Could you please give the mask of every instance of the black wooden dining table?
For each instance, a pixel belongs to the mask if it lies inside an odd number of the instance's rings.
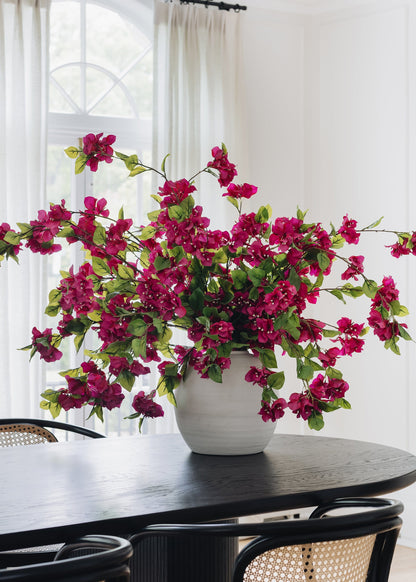
[[[276,434],[263,453],[244,456],[211,456],[192,453],[178,434],[148,436],[144,435],[26,446],[0,449],[0,550],[52,543],[87,534],[130,535],[148,524],[217,521],[250,515],[311,507],[338,497],[390,495],[416,482],[416,456],[396,448],[368,442],[310,435],[305,436]]]

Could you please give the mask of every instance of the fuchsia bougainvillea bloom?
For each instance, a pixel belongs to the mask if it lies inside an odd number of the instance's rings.
[[[229,368],[232,350],[249,350],[258,357],[258,364],[247,369],[246,379],[258,393],[261,419],[274,422],[291,412],[318,431],[324,424],[323,414],[350,406],[345,397],[349,387],[339,368],[340,359],[364,351],[365,334],[370,330],[394,353],[399,354],[399,341],[412,339],[400,319],[407,314],[393,279],[386,275],[379,284],[368,276],[363,255],[340,253],[345,245],[357,245],[363,233],[376,232],[379,221],[363,229],[346,214],[339,228],[324,229],[321,223],[306,222],[304,212],[297,210],[296,216],[272,218],[270,206],[261,206],[257,212],[243,213],[242,202],[256,195],[256,186],[235,183],[237,167],[229,161],[225,146],[212,148],[212,159],[202,171],[216,176],[222,193],[236,209],[236,220],[229,231],[211,230],[209,219],[194,199],[196,188],[193,179],[168,180],[165,169],[166,157],[160,171],[145,165],[134,155],[128,156],[112,149],[116,136],[86,135],[81,148],[67,147],[66,154],[75,160],[76,174],[88,167],[96,172],[101,162],[123,161],[131,176],[155,170],[163,182],[154,198],[160,207],[150,213],[148,225],[138,227],[120,211],[118,218],[111,218],[104,199],[86,197],[84,210],[68,210],[64,201],[38,213],[37,220],[18,224],[18,231],[5,222],[0,225],[0,258],[16,258],[25,246],[35,253],[51,254],[62,250],[56,239],[84,246],[85,260],[78,269],[70,266],[49,296],[46,314],[58,318],[57,331],[33,329],[32,343],[26,348],[49,363],[61,358],[60,343],[72,338],[79,351],[88,332],[96,335],[98,348],[85,351],[85,360],[78,368],[62,371],[63,385],[55,390],[44,390],[41,406],[57,416],[62,409],[86,407],[103,419],[103,408],[119,407],[126,391],[132,391],[136,378],[150,373],[149,363],[157,363],[160,378],[147,394],[142,389],[133,397],[131,418],[159,417],[164,415],[163,407],[154,400],[157,393],[175,405],[175,390],[191,366],[202,376],[221,383],[223,371]],[[353,322],[346,312],[335,324],[325,321],[325,297],[328,293],[342,301],[346,310],[349,300],[360,297],[369,303],[366,322]],[[391,232],[396,241],[388,247],[393,257],[416,254],[416,233]],[[286,380],[280,358],[294,360],[299,386],[286,400],[280,392]],[[173,343],[172,328],[186,330],[185,346]],[[306,316],[307,305],[314,305],[314,314],[323,304],[323,319]],[[334,285],[333,265],[338,261],[342,265],[339,283]],[[325,287],[326,276],[331,275],[331,286]]]

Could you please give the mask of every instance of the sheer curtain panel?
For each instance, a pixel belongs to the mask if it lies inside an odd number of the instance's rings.
[[[230,152],[230,160],[236,163],[241,178],[247,163],[245,148],[246,143],[240,36],[240,31],[243,14],[210,8],[200,5],[181,5],[155,0],[154,79],[154,132],[153,141],[154,163],[158,165],[167,153],[171,154],[166,166],[171,179],[189,178],[210,160],[212,146],[225,144]],[[203,205],[206,215],[216,219],[211,222],[212,227],[229,228],[235,216],[232,206],[221,197],[216,182],[209,176],[203,176],[199,184],[199,202]]]
[[[13,229],[17,221],[28,221],[36,217],[38,209],[45,208],[46,134],[48,59],[47,41],[48,34],[49,0],[0,0],[0,136],[0,173],[2,177],[0,201],[0,222],[8,222]],[[0,416],[17,415],[21,416],[40,415],[39,405],[41,389],[44,385],[42,367],[36,358],[29,364],[29,352],[18,349],[30,343],[32,325],[44,329],[46,325],[42,306],[45,300],[44,273],[46,269],[45,257],[39,257],[27,252],[21,252],[18,265],[12,261],[2,263],[0,269],[0,317],[2,328],[0,336]]]

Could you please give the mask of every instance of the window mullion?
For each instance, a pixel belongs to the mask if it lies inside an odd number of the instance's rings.
[[[87,69],[86,62],[87,64],[86,45],[87,41],[86,36],[87,32],[86,19],[86,0],[80,0],[80,32],[81,54],[81,68],[80,72],[81,76],[80,83],[81,98],[81,102],[82,110],[86,111],[87,107],[86,82]]]

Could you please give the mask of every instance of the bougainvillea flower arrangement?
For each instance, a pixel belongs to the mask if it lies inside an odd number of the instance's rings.
[[[100,346],[94,350],[84,349],[85,359],[79,368],[61,371],[63,385],[56,390],[44,389],[41,407],[49,409],[54,417],[62,410],[86,406],[102,420],[104,409],[119,407],[127,391],[131,391],[138,376],[150,374],[149,363],[157,363],[160,376],[147,393],[142,389],[133,397],[131,418],[159,417],[165,414],[160,403],[154,400],[157,393],[175,405],[175,391],[191,366],[203,377],[220,383],[233,350],[250,350],[257,358],[258,365],[248,368],[245,379],[258,391],[258,412],[265,422],[275,421],[290,411],[314,428],[319,430],[324,424],[323,413],[350,407],[345,395],[349,387],[338,366],[339,360],[363,351],[365,334],[371,330],[390,350],[399,354],[399,341],[411,339],[405,323],[399,323],[408,310],[399,302],[399,292],[392,278],[386,275],[378,284],[365,273],[364,257],[351,252],[341,256],[341,248],[356,245],[364,232],[376,232],[379,221],[362,229],[346,214],[340,226],[325,230],[320,223],[310,223],[298,208],[296,216],[272,218],[270,206],[261,206],[257,212],[243,213],[243,201],[256,195],[257,187],[236,183],[236,166],[230,162],[225,146],[212,148],[212,158],[192,179],[168,180],[165,157],[160,170],[144,165],[136,155],[127,156],[112,149],[116,137],[90,134],[83,138],[83,147],[69,147],[65,153],[75,160],[76,174],[88,167],[95,172],[102,162],[110,163],[116,160],[124,164],[132,177],[150,170],[158,173],[162,184],[153,197],[159,208],[149,213],[147,225],[137,226],[120,211],[117,218],[110,218],[105,199],[85,198],[85,209],[74,211],[67,209],[64,201],[38,213],[37,219],[18,224],[18,230],[12,230],[6,222],[0,226],[0,256],[16,259],[24,246],[35,253],[50,254],[61,251],[59,240],[82,245],[86,258],[78,270],[70,266],[55,289],[50,292],[46,313],[58,319],[56,330],[33,328],[32,343],[25,348],[49,363],[61,359],[60,343],[72,338],[79,351],[88,332],[94,332]],[[210,229],[210,221],[195,200],[195,177],[205,171],[218,180],[220,192],[235,208],[236,219],[230,231]],[[368,315],[365,322],[353,322],[347,314],[332,323],[305,315],[308,304],[313,304],[315,313],[329,292],[347,306],[350,299],[360,297],[368,302]],[[390,231],[395,239],[389,250],[394,257],[416,253],[416,234]],[[286,399],[279,396],[285,380],[281,359],[293,358],[299,384]],[[335,262],[344,266],[337,284],[324,285]],[[184,346],[173,342],[173,328],[186,329],[187,341]]]

